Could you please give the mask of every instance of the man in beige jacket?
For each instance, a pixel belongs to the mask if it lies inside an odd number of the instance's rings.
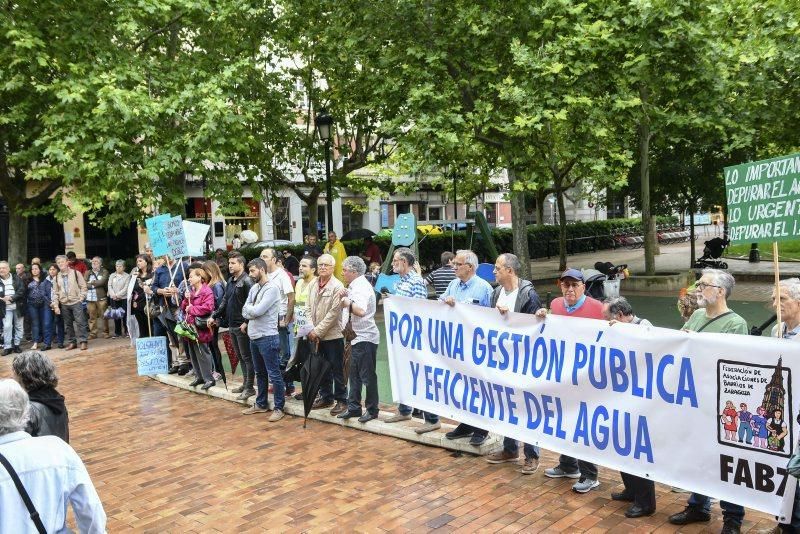
[[[337,415],[347,410],[347,393],[344,380],[343,367],[344,346],[341,321],[342,315],[340,291],[345,287],[338,279],[333,276],[336,260],[329,254],[322,254],[317,261],[317,271],[318,277],[310,289],[307,305],[307,316],[313,328],[308,335],[310,343],[318,343],[318,353],[330,363],[330,369],[323,378],[320,389],[320,398],[313,404],[312,409],[321,409],[331,407],[330,415]]]
[[[59,271],[54,280],[52,300],[55,314],[62,315],[68,344],[66,350],[75,349],[79,342],[81,350],[87,350],[87,320],[86,313],[83,307],[83,302],[87,296],[87,286],[84,277],[76,271],[70,268],[67,257],[63,255],[58,255],[56,261]],[[77,324],[77,336],[76,338],[75,324]]]

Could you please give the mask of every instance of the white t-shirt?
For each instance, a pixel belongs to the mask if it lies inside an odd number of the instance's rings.
[[[3,279],[2,281],[5,287],[3,288],[5,289],[4,296],[9,297],[15,297],[15,291],[13,283],[13,276],[9,275],[7,279]],[[6,304],[6,310],[8,311],[16,309],[16,303],[12,301],[11,303]]]
[[[507,295],[505,289],[501,287],[499,296],[495,307],[504,307],[513,312],[515,305],[516,301],[519,290],[519,286]]]
[[[284,269],[276,269],[273,273],[269,273],[268,276],[269,282],[277,285],[281,295],[281,300],[279,310],[279,316],[283,317],[287,315],[288,305],[288,294],[295,292],[288,274]]]
[[[354,304],[365,311],[364,317],[359,317],[353,314],[352,319],[352,325],[356,336],[350,344],[354,345],[360,342],[367,342],[379,344],[380,334],[377,326],[374,320],[374,316],[376,309],[376,297],[374,289],[367,279],[362,275],[355,279],[348,287],[348,296]]]

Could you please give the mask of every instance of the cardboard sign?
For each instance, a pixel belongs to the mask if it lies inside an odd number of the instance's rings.
[[[163,229],[167,242],[168,254],[173,258],[178,258],[188,256],[187,243],[181,217],[175,216],[163,222]]]
[[[791,155],[724,168],[728,210],[729,240],[734,244],[784,241],[800,239],[800,153]]]
[[[162,256],[168,254],[169,251],[167,239],[164,233],[163,223],[171,218],[171,214],[163,214],[158,216],[152,217],[145,220],[145,224],[147,229],[149,242],[155,256]]]
[[[205,251],[205,241],[210,229],[210,225],[185,220],[182,222],[183,226],[187,248],[187,255],[194,257],[203,255]]]
[[[158,337],[141,337],[136,339],[136,351],[138,374],[140,376],[160,374],[168,373],[168,354],[167,341],[166,337],[160,336]]]

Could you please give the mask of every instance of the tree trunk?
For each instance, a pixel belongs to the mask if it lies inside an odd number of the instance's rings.
[[[643,110],[639,124],[639,154],[641,189],[642,217],[642,224],[644,235],[645,269],[645,275],[655,275],[655,260],[657,241],[655,230],[655,221],[651,213],[651,205],[649,175],[649,145],[651,134],[649,118]],[[640,97],[643,106],[647,104],[648,90],[642,85],[640,91]]]
[[[15,206],[9,204],[9,232],[8,255],[8,261],[12,267],[17,263],[27,263],[28,233],[28,218],[19,214],[19,209]]]
[[[690,212],[689,216],[690,224],[690,268],[693,268],[696,260],[695,241],[695,217],[696,205],[693,201],[689,206],[690,208]]]
[[[508,177],[511,208],[512,233],[513,253],[519,258],[521,265],[521,270],[520,277],[529,280],[531,276],[531,262],[529,248],[527,229],[525,221],[525,191],[515,191],[514,184],[517,179],[516,171],[512,169],[507,170]]]
[[[542,227],[545,223],[544,206],[546,201],[547,193],[545,189],[540,189],[536,191],[536,211],[537,225]]]
[[[561,189],[556,189],[557,208],[559,220],[559,271],[564,271],[567,267],[567,262],[566,258],[567,254],[567,223],[564,203],[563,192]]]

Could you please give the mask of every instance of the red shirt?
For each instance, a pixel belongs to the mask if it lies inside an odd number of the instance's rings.
[[[88,270],[85,262],[77,258],[75,261],[68,262],[70,267],[74,270],[84,275]]]
[[[573,317],[578,317],[594,319],[603,319],[602,312],[602,303],[599,301],[587,295],[583,304],[571,313],[567,312],[563,297],[556,298],[551,303],[551,312],[556,315],[561,315]]]
[[[382,259],[380,249],[374,242],[368,245],[365,250],[364,255],[368,257],[368,262],[382,264]],[[366,266],[369,267],[369,265]]]

